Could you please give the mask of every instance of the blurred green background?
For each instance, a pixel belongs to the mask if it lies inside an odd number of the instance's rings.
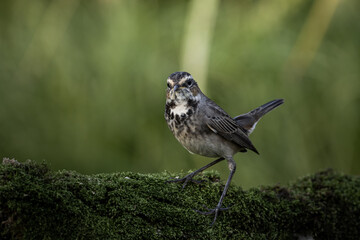
[[[351,174],[360,174],[360,2],[356,0],[294,0],[220,1],[216,0],[174,1],[57,0],[49,1],[1,0],[0,5],[0,157],[8,157],[23,161],[29,159],[48,162],[53,169],[73,169],[83,173],[113,172],[117,171],[156,172],[165,171],[177,172],[200,168],[212,159],[189,154],[176,140],[168,129],[163,116],[165,100],[166,78],[174,71],[190,71],[206,94],[233,116],[247,112],[272,99],[285,97],[285,104],[264,117],[251,136],[252,141],[260,152],[259,156],[251,152],[234,156],[238,166],[234,179],[237,184],[245,187],[289,181],[299,176],[330,167]],[[227,164],[221,163],[214,167],[225,179],[228,173]]]

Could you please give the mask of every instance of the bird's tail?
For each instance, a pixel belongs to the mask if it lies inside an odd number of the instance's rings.
[[[254,130],[257,123],[263,115],[264,115],[275,108],[284,103],[284,99],[276,99],[274,100],[269,102],[245,114],[240,115],[234,118],[234,119],[239,126],[246,130],[248,135]]]

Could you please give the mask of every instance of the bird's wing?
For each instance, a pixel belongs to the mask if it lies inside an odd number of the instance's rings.
[[[257,153],[259,153],[258,152],[251,142],[247,135],[246,136],[245,130],[241,129],[232,118],[224,114],[224,115],[217,114],[217,116],[208,116],[207,119],[207,126],[214,132],[218,134],[224,138],[235,143],[241,147],[249,149]]]

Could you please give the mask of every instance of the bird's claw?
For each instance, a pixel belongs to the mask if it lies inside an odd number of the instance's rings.
[[[199,184],[205,181],[206,180],[194,180],[193,178],[195,175],[190,174],[188,175],[183,178],[174,179],[166,181],[169,183],[172,182],[183,182],[183,184],[182,188],[186,188],[185,187],[189,181],[193,182],[194,183]]]
[[[211,222],[211,226],[213,226],[217,218],[219,212],[221,211],[225,211],[229,209],[231,207],[222,208],[219,205],[217,206],[213,209],[211,209],[205,206],[203,206],[207,211],[194,210],[198,213],[204,215],[209,215],[214,214],[214,219],[212,223]]]
[[[189,173],[191,174],[189,174],[182,178],[176,178],[171,180],[165,181],[169,183],[170,182],[182,182],[184,183],[182,188],[186,188],[185,187],[188,183],[190,181],[194,183],[199,184],[205,181],[206,180],[196,180],[192,178],[196,175]]]

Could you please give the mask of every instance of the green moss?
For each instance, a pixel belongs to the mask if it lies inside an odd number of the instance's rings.
[[[129,172],[108,174],[84,175],[71,171],[50,171],[45,164],[19,163],[14,160],[5,159],[0,166],[0,205],[1,239],[180,239],[291,239],[301,235],[312,236],[316,239],[360,239],[360,177],[345,175],[329,170],[305,177],[285,186],[273,186],[256,188],[244,191],[238,186],[230,186],[224,205],[232,207],[228,211],[221,213],[215,225],[211,228],[212,217],[197,214],[193,209],[202,209],[203,205],[213,207],[217,202],[223,188],[223,184],[215,172],[206,172],[198,179],[207,180],[200,184],[190,184],[183,190],[180,184],[170,184],[165,181],[175,175],[170,173],[142,174]]]

